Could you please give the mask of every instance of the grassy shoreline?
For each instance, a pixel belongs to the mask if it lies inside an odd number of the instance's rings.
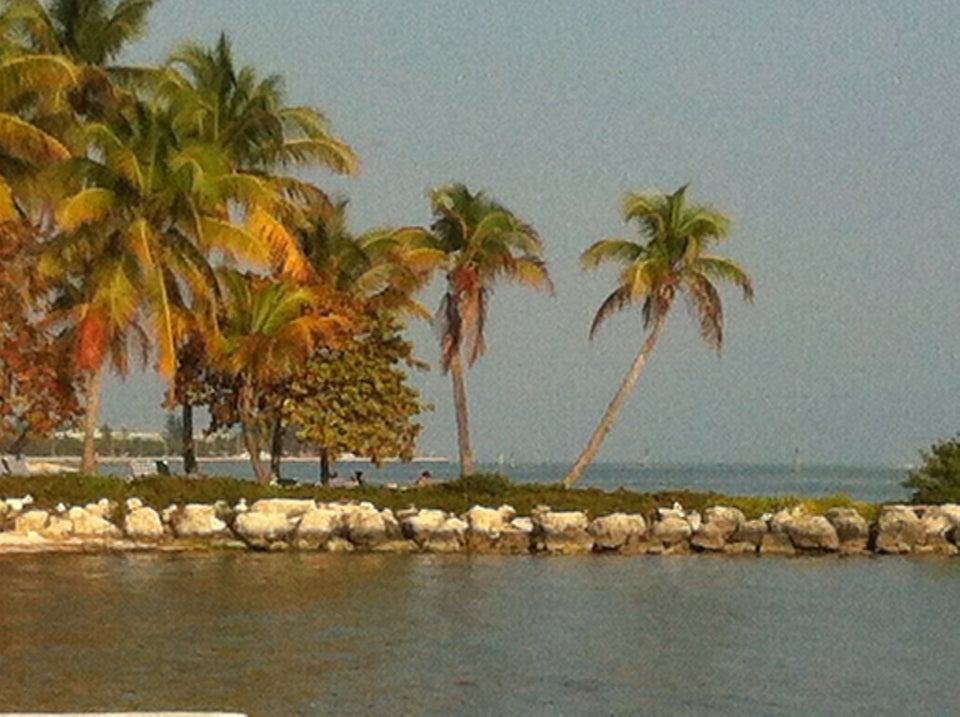
[[[171,504],[210,503],[221,500],[232,503],[242,498],[251,501],[261,498],[309,498],[324,502],[369,501],[379,508],[401,509],[410,507],[435,508],[459,514],[478,504],[489,506],[510,504],[522,515],[527,515],[537,505],[546,505],[555,510],[581,510],[593,517],[616,512],[651,514],[659,507],[668,507],[677,501],[687,510],[703,511],[710,506],[721,505],[738,508],[749,518],[802,504],[807,512],[821,514],[833,507],[855,508],[868,522],[876,518],[880,505],[854,500],[844,494],[815,497],[790,495],[768,496],[732,496],[719,493],[682,490],[637,492],[621,488],[610,491],[590,487],[565,489],[559,484],[515,484],[501,476],[480,475],[456,481],[400,490],[377,485],[352,488],[333,488],[307,483],[286,487],[260,485],[249,480],[226,476],[185,477],[181,476],[151,476],[129,480],[115,476],[91,476],[64,474],[23,477],[0,477],[0,499],[32,495],[35,507],[50,509],[59,503],[81,505],[105,498],[121,503],[134,496],[153,508],[161,509]]]

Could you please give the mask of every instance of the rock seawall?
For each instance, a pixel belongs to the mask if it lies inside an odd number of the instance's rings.
[[[824,515],[807,514],[800,507],[748,520],[736,507],[713,506],[702,515],[678,505],[659,509],[654,516],[616,513],[592,518],[581,511],[555,511],[540,505],[527,516],[519,516],[509,504],[494,508],[477,505],[459,516],[433,509],[380,510],[370,502],[328,503],[296,499],[263,499],[249,506],[243,501],[231,506],[226,503],[171,505],[159,511],[132,497],[122,505],[105,499],[83,506],[58,505],[52,510],[35,508],[30,496],[0,500],[0,553],[11,552],[236,549],[279,551],[294,550],[514,554],[560,555],[594,553],[649,555],[700,553],[740,555],[854,554],[925,554],[956,555],[960,546],[960,504],[930,506],[888,505],[881,508],[877,521],[871,524],[852,508],[833,508]]]

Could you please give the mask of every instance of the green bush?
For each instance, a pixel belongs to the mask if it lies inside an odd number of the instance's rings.
[[[474,473],[443,484],[444,488],[451,491],[473,495],[504,496],[512,488],[512,483],[506,476],[496,473]]]
[[[911,472],[903,486],[915,489],[911,500],[915,503],[935,503],[960,502],[960,442],[959,438],[943,439],[933,444],[929,452],[921,451],[922,462],[919,468]]]

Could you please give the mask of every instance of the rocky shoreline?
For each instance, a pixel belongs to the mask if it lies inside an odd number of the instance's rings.
[[[31,497],[0,499],[0,554],[50,552],[164,551],[227,549],[279,551],[300,550],[418,553],[534,554],[564,555],[594,553],[661,555],[696,553],[743,555],[830,555],[919,554],[956,555],[960,549],[960,505],[885,505],[871,524],[853,508],[832,508],[823,515],[807,514],[800,507],[748,520],[738,508],[718,506],[706,509],[702,515],[676,504],[650,515],[617,513],[591,518],[581,511],[554,511],[544,505],[521,517],[507,504],[494,509],[477,505],[461,515],[413,507],[403,510],[379,509],[370,502],[319,502],[308,499],[264,499],[253,502],[171,505],[159,511],[132,497],[121,504],[105,499],[82,506],[57,505],[53,510],[35,508]]]

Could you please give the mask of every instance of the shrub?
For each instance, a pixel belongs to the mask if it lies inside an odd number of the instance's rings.
[[[912,471],[903,485],[915,491],[912,497],[913,503],[933,503],[960,502],[960,442],[959,438],[943,439],[933,444],[929,452],[921,451],[922,464],[916,470]]]
[[[465,476],[444,484],[444,488],[456,492],[474,495],[503,496],[510,490],[512,483],[506,476],[496,473],[477,473]]]

